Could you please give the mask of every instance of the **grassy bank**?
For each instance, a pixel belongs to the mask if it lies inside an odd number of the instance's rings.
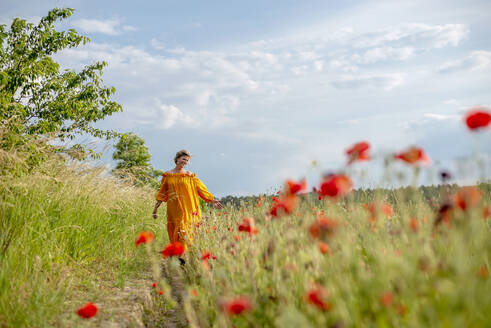
[[[153,191],[119,183],[103,174],[103,170],[73,163],[69,164],[54,156],[30,173],[16,171],[11,168],[22,166],[22,157],[4,153],[4,158],[10,161],[10,170],[4,170],[0,183],[0,326],[15,327],[77,326],[85,324],[74,313],[80,306],[89,301],[98,302],[111,293],[113,287],[121,287],[128,278],[140,276],[148,270],[148,260],[143,249],[136,248],[134,242],[139,231],[146,230],[156,231],[156,241],[165,244],[167,239],[163,224],[153,220],[150,215],[153,203]],[[99,316],[103,317],[105,312],[104,306],[100,304]]]

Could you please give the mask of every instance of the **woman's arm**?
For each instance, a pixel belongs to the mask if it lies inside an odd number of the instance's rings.
[[[152,215],[153,218],[156,219],[158,218],[157,211],[162,202],[161,200],[157,200],[155,205],[154,208]]]

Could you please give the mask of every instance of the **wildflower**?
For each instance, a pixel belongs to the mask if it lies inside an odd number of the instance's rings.
[[[271,209],[269,214],[273,217],[277,217],[282,214],[289,214],[293,212],[297,205],[297,196],[293,194],[289,194],[284,196],[279,199],[273,199],[274,203]]]
[[[454,207],[452,203],[445,203],[443,204],[442,204],[439,210],[439,212],[434,223],[434,227],[435,227],[442,223],[446,224],[447,226],[449,225],[453,215],[453,207]]]
[[[196,289],[192,289],[194,290],[191,290],[191,295],[195,297],[199,294],[198,293]]]
[[[413,232],[418,232],[419,228],[419,223],[417,219],[415,218],[411,218],[410,221],[409,225]]]
[[[488,274],[487,268],[483,265],[481,265],[479,269],[479,276],[484,279],[487,278]]]
[[[185,249],[184,245],[182,243],[178,242],[174,242],[167,245],[161,252],[164,258],[175,256],[180,256],[184,253]]]
[[[159,290],[156,292],[160,295],[163,295],[164,293],[164,291],[163,290]]]
[[[336,231],[339,224],[339,221],[326,217],[322,215],[318,215],[316,220],[309,228],[310,235],[314,238],[318,238],[323,239],[327,237],[331,237]]]
[[[212,256],[212,254],[210,252],[204,251],[203,250],[201,259],[202,261],[209,260]]]
[[[153,282],[152,285],[153,288],[156,288],[157,286],[156,282]]]
[[[81,317],[87,319],[93,317],[97,314],[98,310],[97,306],[92,302],[89,302],[79,309],[78,308],[77,314]]]
[[[252,305],[248,297],[244,296],[240,296],[234,298],[228,299],[224,299],[220,302],[220,306],[223,312],[224,311],[227,315],[231,316],[235,315],[239,315],[252,309]]]
[[[332,253],[332,252],[329,245],[326,243],[321,241],[318,246],[319,250],[322,254],[326,254],[327,253],[331,255]]]
[[[477,107],[479,108],[475,108],[468,113],[465,118],[465,122],[468,128],[472,131],[487,127],[490,124],[491,120],[491,114],[487,109],[482,107],[481,108]]]
[[[368,152],[370,148],[370,144],[365,141],[357,143],[345,151],[348,157],[348,165],[349,165],[358,160],[359,161],[365,161],[370,159],[370,154],[369,156]]]
[[[264,199],[265,198],[261,196],[261,198],[260,196],[255,206],[257,208],[262,206],[262,202]]]
[[[408,309],[406,305],[400,303],[396,305],[395,304],[395,308],[398,315],[403,316],[407,313]]]
[[[380,301],[383,307],[388,307],[392,304],[393,298],[393,294],[389,291],[385,291],[387,292],[383,292],[380,297]]]
[[[486,219],[491,216],[491,207],[489,206],[485,206],[483,209],[483,219]]]
[[[369,218],[370,223],[371,222],[375,222],[377,220],[379,213],[382,213],[388,218],[392,217],[393,213],[393,209],[391,205],[384,203],[381,206],[378,202],[373,202],[369,204],[363,204],[363,207],[369,211],[371,215]]]
[[[327,300],[329,296],[328,290],[324,287],[319,285],[316,285],[308,291],[307,290],[306,297],[307,301],[311,304],[324,311],[329,311],[332,307],[332,306]]]
[[[239,224],[238,229],[240,231],[246,232],[250,235],[256,234],[258,233],[258,229],[255,226],[255,222],[254,218],[250,217],[246,217],[244,218],[243,218],[241,223]]]
[[[422,148],[418,147],[412,147],[407,150],[403,152],[399,153],[394,156],[394,158],[401,160],[409,164],[415,164],[419,162],[423,164],[430,164],[431,161]]]
[[[482,196],[482,191],[475,187],[461,187],[453,198],[455,205],[459,207],[464,211],[480,203]]]
[[[143,243],[152,243],[152,242],[154,238],[154,234],[151,232],[147,232],[145,231],[140,233],[135,241],[135,245],[138,246]]]
[[[342,197],[349,193],[353,187],[353,184],[351,180],[348,176],[341,174],[332,174],[325,177],[321,183],[320,187],[318,190],[319,197],[321,198],[326,196],[335,198],[336,197]]]
[[[286,183],[286,188],[288,193],[293,195],[303,191],[307,189],[307,183],[305,179],[300,180],[302,181],[296,182],[292,180],[287,180]]]

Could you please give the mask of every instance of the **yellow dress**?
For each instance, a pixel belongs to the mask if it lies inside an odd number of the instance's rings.
[[[156,199],[167,203],[167,228],[170,242],[174,242],[178,241],[189,245],[193,239],[193,227],[201,219],[201,212],[200,203],[198,197],[200,197],[206,202],[210,202],[215,198],[207,189],[200,179],[197,178],[195,173],[169,173],[167,172],[162,174],[161,188],[156,195]]]

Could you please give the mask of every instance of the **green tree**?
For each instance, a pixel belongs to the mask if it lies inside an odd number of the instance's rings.
[[[114,147],[115,151],[112,156],[117,162],[116,168],[112,171],[115,175],[121,178],[133,178],[139,184],[151,184],[154,188],[158,186],[158,178],[163,172],[159,170],[155,170],[150,163],[150,159],[151,157],[143,139],[133,133],[126,133],[119,136],[119,139],[117,143]]]
[[[71,16],[74,9],[52,9],[37,25],[15,17],[8,31],[5,25],[0,25],[0,121],[7,127],[12,138],[11,143],[22,142],[24,136],[41,136],[50,135],[60,140],[73,139],[78,134],[88,134],[98,137],[115,137],[115,132],[94,128],[92,124],[122,109],[121,105],[111,100],[110,96],[115,93],[115,88],[103,86],[101,77],[105,62],[96,62],[86,66],[79,72],[69,69],[61,71],[58,63],[51,57],[63,49],[76,47],[89,41],[87,37],[79,35],[75,30],[55,31],[54,24]]]

